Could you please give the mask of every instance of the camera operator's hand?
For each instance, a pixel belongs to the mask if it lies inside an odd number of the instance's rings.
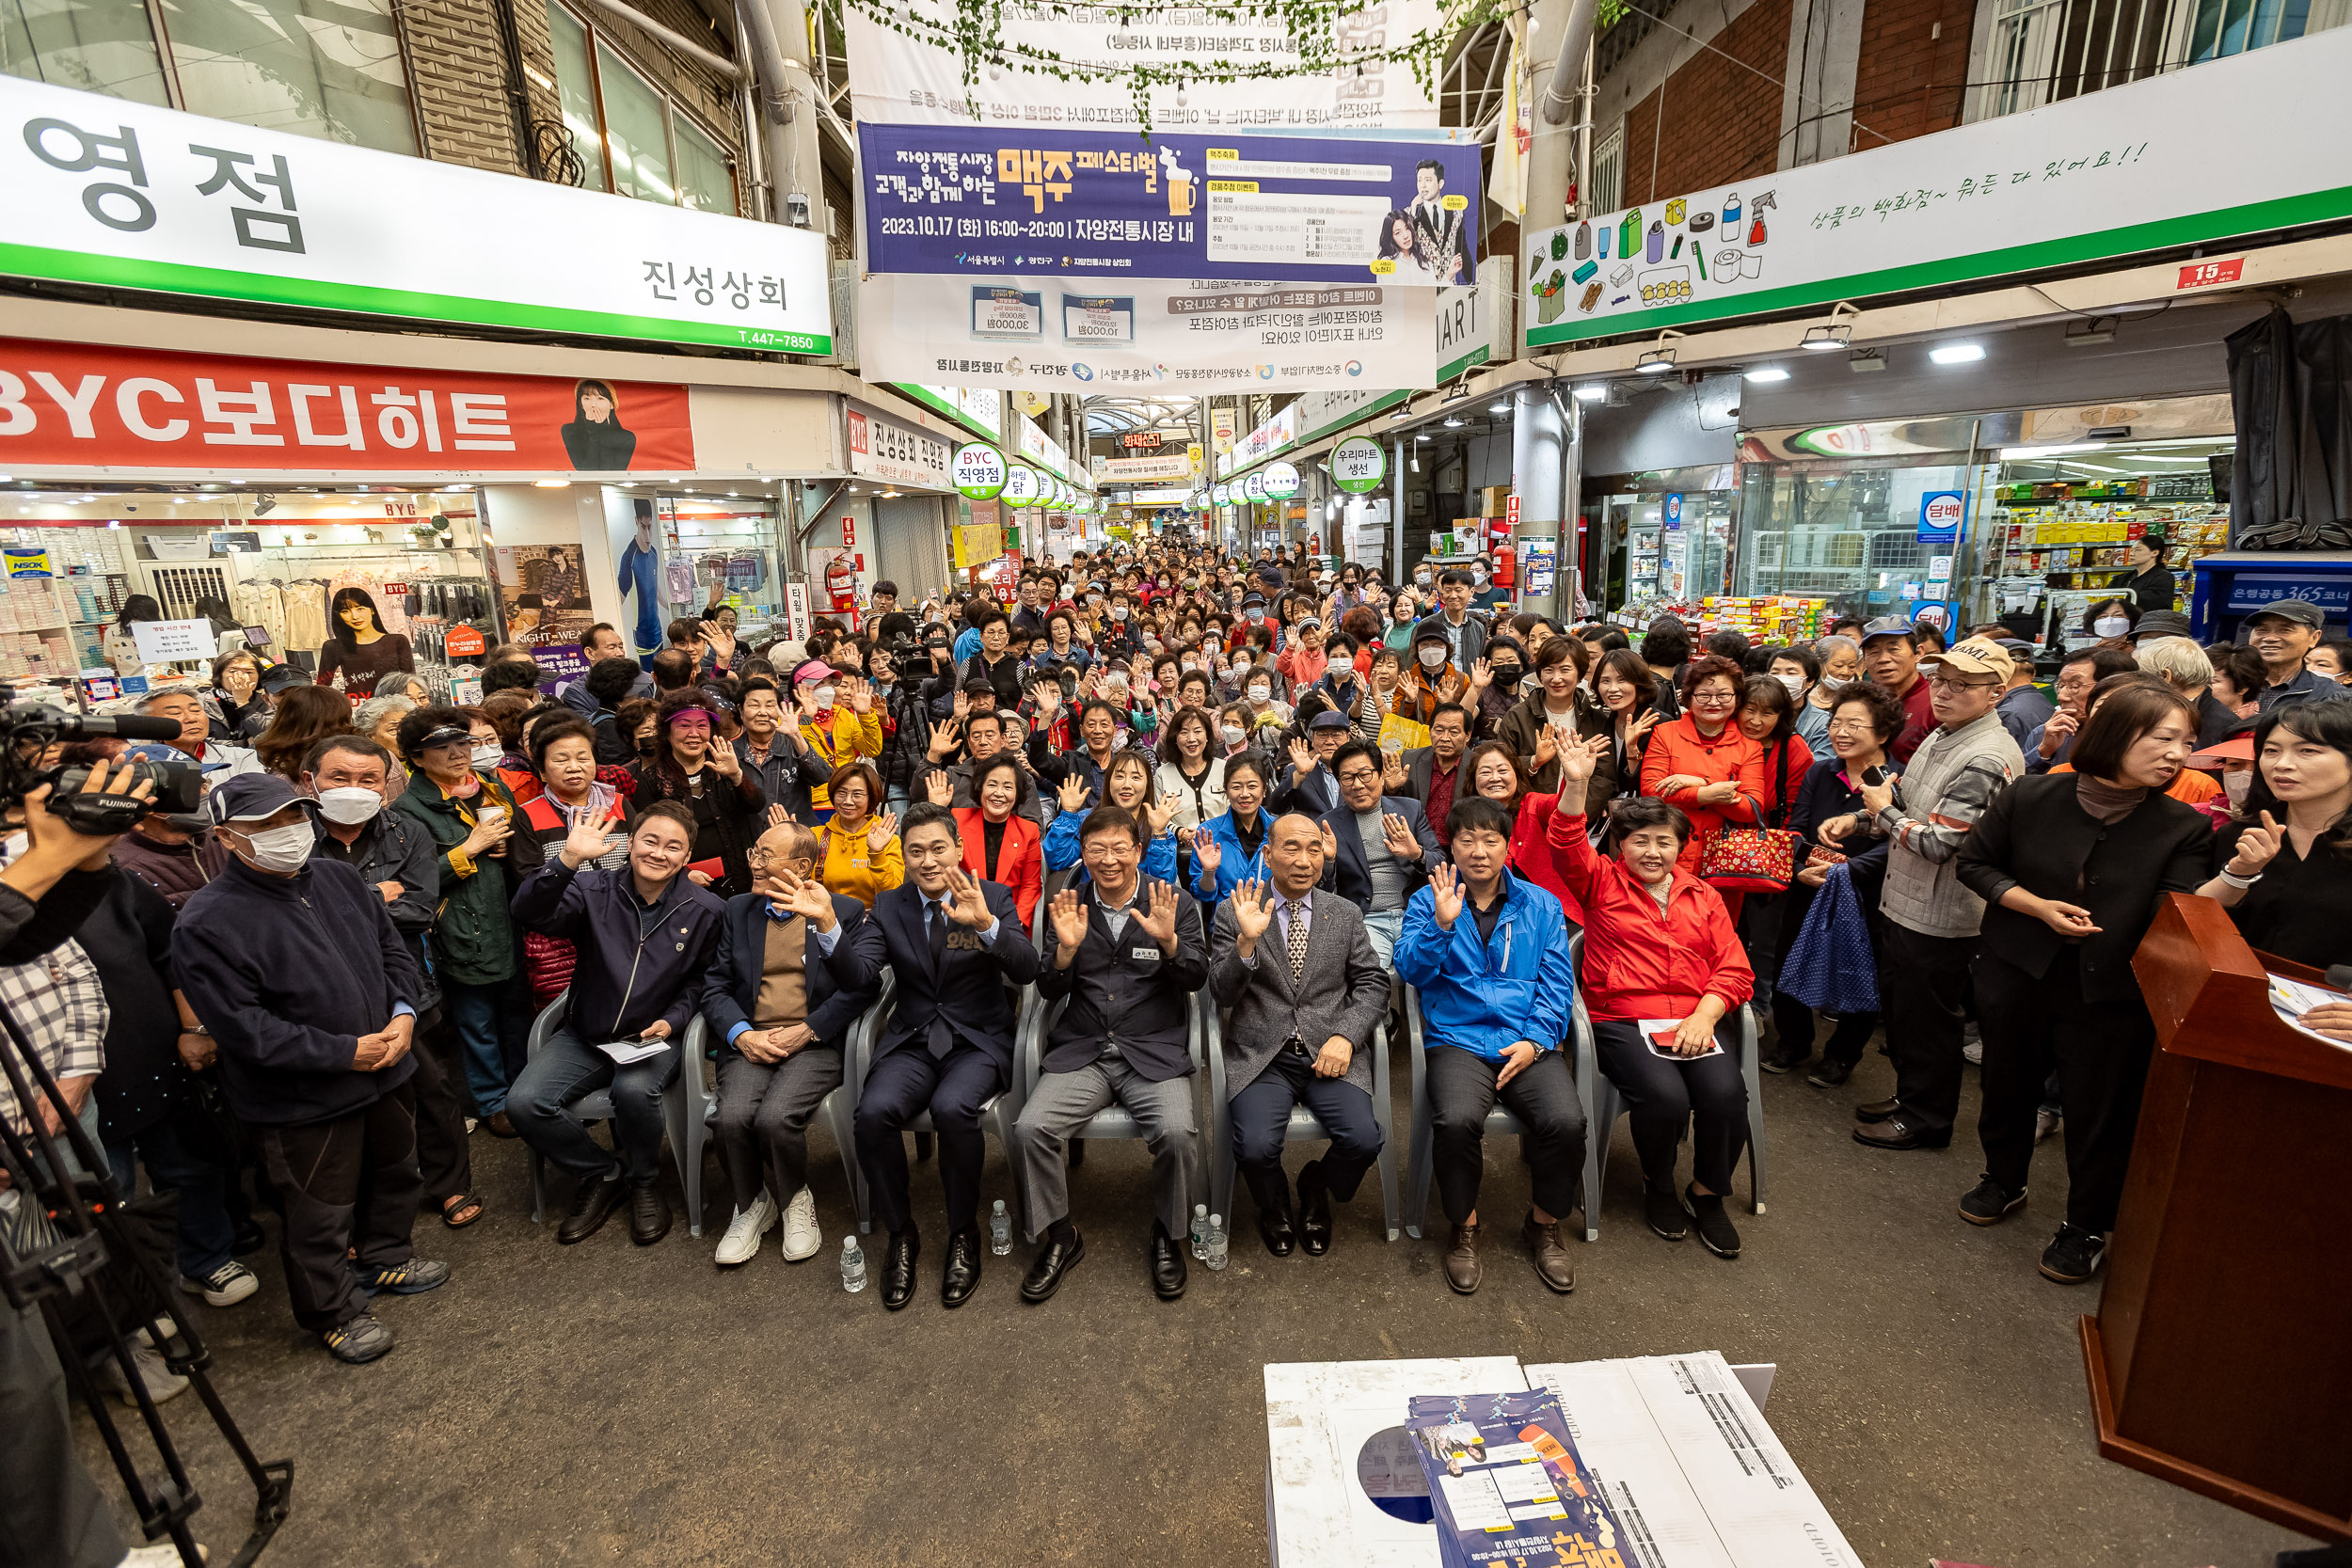
[[[103,868],[118,834],[82,834],[64,817],[47,809],[53,786],[43,784],[25,794],[23,814],[30,843],[28,849],[0,874],[0,883],[38,902],[69,870]],[[111,768],[103,758],[92,765],[79,793],[128,794],[142,800],[152,798],[152,784],[145,780],[135,781],[129,768]]]

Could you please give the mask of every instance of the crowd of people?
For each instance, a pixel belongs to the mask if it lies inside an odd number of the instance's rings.
[[[1041,1304],[1085,1258],[1075,1182],[1090,1117],[1120,1106],[1150,1150],[1154,1197],[1144,1279],[1162,1300],[1183,1295],[1206,1180],[1193,1037],[1201,993],[1219,1018],[1234,1158],[1268,1253],[1321,1255],[1382,1147],[1371,1055],[1419,1023],[1448,1286],[1468,1294],[1483,1278],[1482,1135],[1498,1102],[1518,1121],[1532,1189],[1517,1239],[1549,1290],[1575,1285],[1558,1227],[1579,1205],[1588,1126],[1573,1067],[1581,996],[1599,1069],[1630,1117],[1649,1229],[1736,1259],[1743,1244],[1727,1203],[1749,1126],[1744,1063],[1804,1077],[1876,1151],[1945,1148],[1978,1063],[1982,1177],[1957,1200],[1962,1219],[1991,1226],[2026,1206],[2036,1144],[2063,1129],[2068,1196],[2040,1272],[2065,1284],[2092,1278],[2113,1227],[2154,1035],[2130,961],[2165,893],[2215,898],[2258,948],[2320,968],[2347,957],[2352,910],[2352,689],[2316,606],[2283,600],[2251,618],[2243,643],[2201,648],[2170,610],[2102,617],[2038,679],[2039,647],[1992,625],[1957,638],[1890,617],[1788,645],[1518,614],[1483,561],[1419,565],[1394,589],[1369,569],[1162,545],[1023,569],[1009,603],[974,590],[902,603],[893,583],[797,643],[739,641],[730,611],[677,622],[644,666],[601,625],[585,677],[555,690],[524,647],[493,650],[478,704],[453,707],[374,650],[372,606],[342,603],[365,700],[231,650],[200,680],[155,683],[134,705],[180,725],[172,742],[80,742],[56,760],[107,766],[127,755],[199,769],[201,811],[151,814],[112,844],[73,836],[36,805],[17,852],[56,888],[0,958],[0,987],[97,1131],[119,1180],[177,1190],[177,1275],[214,1307],[247,1299],[272,1211],[294,1319],[344,1362],[371,1361],[393,1343],[370,1300],[446,1282],[411,1237],[420,1212],[460,1228],[484,1216],[469,1138],[517,1138],[571,1181],[553,1242],[581,1243],[622,1210],[633,1243],[659,1243],[673,1223],[660,1178],[664,1096],[715,1064],[717,1147],[733,1199],[715,1261],[814,1258],[824,1241],[806,1134],[828,1096],[853,1087],[853,1158],[882,1244],[879,1295],[895,1311],[918,1290],[909,1132],[934,1138],[946,1219],[939,1294],[959,1307],[983,1276],[983,1111],[1013,1085],[1024,1006],[1035,1007],[1041,1054],[1006,1149],[1032,1253],[1018,1292]],[[1282,1140],[1303,1104],[1328,1144],[1292,1179]],[[1892,1083],[1840,1099],[1880,1037]],[[890,986],[866,1064],[846,1052]],[[2352,1041],[2352,1006],[2305,1020]]]

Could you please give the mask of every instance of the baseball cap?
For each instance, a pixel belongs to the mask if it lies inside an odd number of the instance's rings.
[[[1311,615],[1303,617],[1294,625],[1293,630],[1303,630],[1309,627],[1322,628],[1320,618]]]
[[[1944,653],[1925,656],[1920,662],[1924,665],[1947,666],[1960,673],[1991,676],[2005,683],[2014,672],[2015,662],[2008,651],[1990,639],[1972,638],[1963,641]]]
[[[2186,616],[2178,611],[2166,610],[2151,611],[2142,615],[2126,635],[2126,640],[2136,642],[2148,640],[2177,637],[2185,638],[2192,636],[2191,626]]]
[[[274,696],[294,687],[314,684],[310,674],[290,664],[280,663],[270,667],[262,675],[258,684],[264,692]]]
[[[2324,613],[2317,605],[2304,599],[2283,599],[2267,603],[2249,616],[2249,624],[2265,616],[2277,616],[2315,629],[2324,626]]]
[[[1898,615],[1883,617],[1869,622],[1865,626],[1859,641],[1866,646],[1869,641],[1882,636],[1915,637],[1914,626],[1907,619]]]
[[[1315,714],[1309,726],[1311,730],[1346,729],[1351,721],[1346,715],[1333,708],[1325,708]]]
[[[1451,641],[1444,628],[1436,618],[1432,617],[1418,624],[1413,630],[1411,641],[1416,644],[1426,641],[1445,643]]]
[[[412,756],[428,749],[455,742],[463,742],[470,748],[473,737],[469,729],[445,724],[437,727],[419,738],[409,750]]]
[[[2029,661],[2034,657],[2036,646],[2026,640],[2014,638],[2003,638],[1992,640],[2000,647],[2010,654],[2013,660],[2021,662]]]
[[[221,781],[205,798],[205,812],[214,826],[268,818],[291,804],[310,804],[309,798],[300,794],[290,782],[274,773],[246,773]]]
[[[162,764],[190,764],[194,759],[175,748],[159,742],[142,742],[124,747],[121,755],[126,758],[137,758]],[[207,773],[226,769],[230,764],[215,752],[212,757],[199,765],[199,770]]]

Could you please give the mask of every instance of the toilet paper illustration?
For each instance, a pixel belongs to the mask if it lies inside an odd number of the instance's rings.
[[[1726,248],[1716,253],[1712,260],[1713,277],[1716,281],[1726,283],[1736,278],[1750,279],[1760,277],[1763,268],[1763,258],[1756,252]]]

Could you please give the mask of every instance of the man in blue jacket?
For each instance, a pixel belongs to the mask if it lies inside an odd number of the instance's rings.
[[[367,1363],[389,1352],[393,1336],[366,1307],[373,1293],[418,1293],[447,1282],[448,1265],[415,1258],[410,1238],[422,1187],[417,1155],[411,1043],[420,982],[411,949],[391,924],[383,895],[346,865],[314,856],[314,805],[278,774],[254,773],[223,780],[205,800],[206,814],[234,859],[185,904],[171,939],[174,974],[203,1029],[215,1038],[229,1106],[256,1135],[262,1160],[283,1202],[282,1261],[296,1322],[346,1364]]]
[[[1498,1098],[1526,1129],[1525,1152],[1533,1172],[1533,1203],[1521,1232],[1543,1283],[1562,1294],[1574,1289],[1573,1268],[1557,1234],[1558,1219],[1574,1205],[1587,1132],[1571,1071],[1557,1046],[1570,1032],[1574,977],[1562,906],[1548,891],[1508,871],[1513,816],[1495,801],[1474,797],[1454,805],[1449,816],[1452,864],[1440,865],[1408,905],[1394,957],[1397,976],[1419,990],[1425,1034],[1427,1087],[1434,1131],[1434,1168],[1441,1204],[1454,1232],[1443,1263],[1449,1284],[1457,1293],[1472,1293],[1480,1283],[1478,1198],[1485,1122]]]
[[[559,850],[516,892],[510,912],[525,927],[575,942],[578,952],[565,1020],[524,1069],[509,1093],[508,1110],[519,1135],[542,1155],[581,1179],[556,1239],[563,1245],[580,1242],[599,1228],[627,1193],[632,1242],[648,1246],[665,1236],[673,1218],[657,1182],[663,1128],[660,1099],[678,1074],[685,1029],[695,1013],[723,913],[723,903],[683,876],[696,831],[692,815],[680,801],[658,801],[631,824],[626,870],[580,870],[604,853],[610,821],[583,815]],[[596,1144],[570,1107],[584,1095],[611,1085],[616,1156]]]

